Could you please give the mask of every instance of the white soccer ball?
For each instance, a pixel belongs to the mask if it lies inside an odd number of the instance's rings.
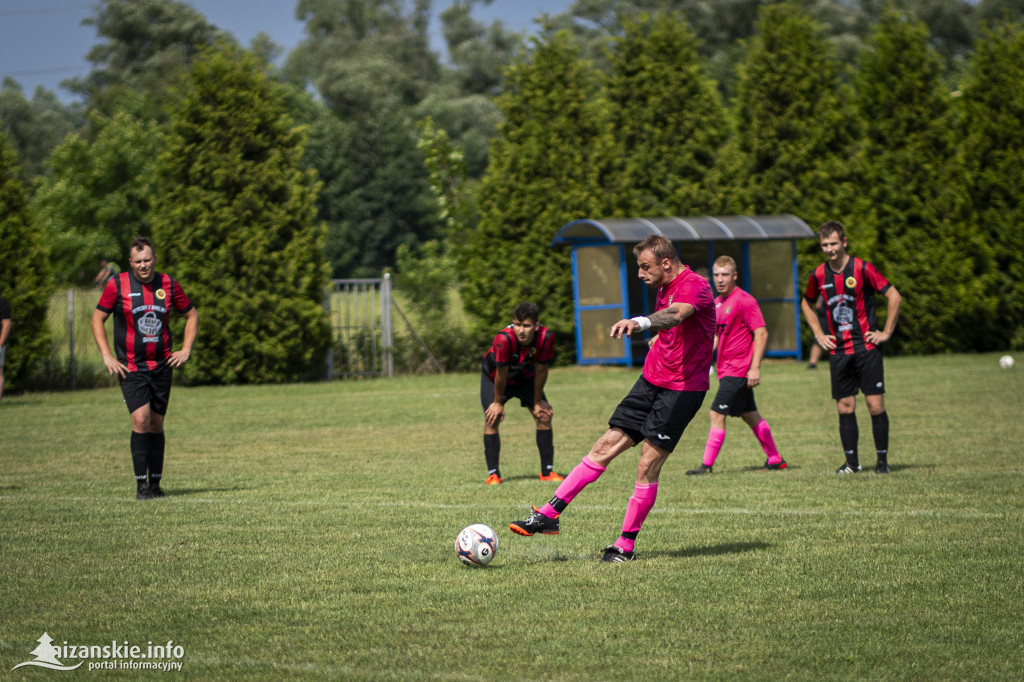
[[[1005,355],[999,358],[999,363],[1000,367],[1004,369],[1009,369],[1013,367],[1015,362],[1013,357],[1009,355]]]
[[[490,563],[497,552],[499,544],[498,537],[493,529],[484,524],[473,524],[461,530],[456,539],[455,544],[456,553],[461,562],[469,566],[484,566]]]

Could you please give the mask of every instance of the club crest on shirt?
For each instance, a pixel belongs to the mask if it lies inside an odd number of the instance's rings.
[[[154,293],[155,297],[161,300],[165,299],[166,295],[165,291],[161,288],[158,288]]]
[[[845,283],[846,287],[850,288],[854,288],[856,285],[856,281],[855,277],[851,276],[846,278]]]

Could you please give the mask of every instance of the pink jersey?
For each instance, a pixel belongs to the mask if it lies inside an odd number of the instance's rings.
[[[766,326],[762,313],[755,298],[741,288],[735,288],[726,298],[716,297],[716,332],[718,340],[717,376],[746,377],[753,358],[753,330]]]
[[[658,289],[656,310],[664,309],[675,303],[689,303],[696,310],[679,325],[658,332],[658,340],[647,354],[642,375],[653,385],[672,390],[705,391],[709,390],[709,369],[711,364],[715,326],[715,309],[709,281],[684,266],[683,270],[672,282]]]

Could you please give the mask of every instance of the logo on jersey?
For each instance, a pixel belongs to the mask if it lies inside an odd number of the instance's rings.
[[[140,332],[147,338],[146,341],[155,341],[162,328],[162,322],[155,312],[150,311],[138,318],[137,326]]]
[[[840,328],[842,330],[848,329],[852,324],[854,319],[854,315],[853,311],[844,301],[840,301],[832,310],[832,316],[834,321]]]
[[[166,295],[165,291],[161,288],[158,288],[155,292],[155,296],[156,298],[161,300],[165,299]]]
[[[855,277],[851,276],[846,278],[845,282],[845,286],[848,288],[854,288],[856,285],[856,281]]]

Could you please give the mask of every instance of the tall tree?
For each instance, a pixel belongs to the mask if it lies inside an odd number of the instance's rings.
[[[67,134],[81,125],[77,106],[62,104],[52,92],[38,85],[31,100],[26,98],[20,85],[12,79],[4,78],[0,91],[0,125],[9,145],[14,149],[28,178],[34,178],[44,172],[46,159]]]
[[[217,40],[230,40],[230,36],[212,25],[192,6],[178,0],[102,0],[95,15],[82,23],[95,25],[98,36],[106,41],[93,46],[87,56],[94,69],[84,78],[67,80],[62,85],[84,97],[89,108],[111,117],[117,110],[127,110],[145,119],[163,120],[163,110],[178,79],[188,71],[189,65],[201,50]]]
[[[328,275],[323,250],[324,228],[316,220],[316,193],[319,187],[313,172],[300,170],[305,133],[292,124],[281,88],[267,79],[256,57],[222,43],[198,58],[172,112],[166,150],[159,163],[160,191],[154,213],[154,235],[158,256],[182,282],[205,319],[196,353],[185,374],[192,381],[206,383],[278,382],[318,374],[331,337],[323,302]]]
[[[110,120],[96,113],[91,118],[92,140],[83,133],[72,134],[54,151],[49,160],[50,175],[41,180],[33,200],[36,224],[47,237],[60,280],[68,284],[85,284],[95,272],[101,258],[118,262],[125,268],[129,244],[135,235],[149,236],[151,231],[150,213],[155,187],[155,160],[161,150],[161,131],[155,123],[143,121],[121,111]]]
[[[50,262],[42,236],[32,226],[27,194],[15,153],[6,142],[5,135],[0,130],[0,264],[0,294],[8,300],[12,309],[12,325],[4,371],[7,389],[17,390],[41,361],[48,355],[49,337],[46,324],[48,302],[51,291]]]
[[[570,257],[566,251],[549,248],[552,237],[561,226],[574,219],[605,215],[610,211],[603,184],[612,145],[607,102],[599,97],[597,74],[589,63],[579,59],[579,48],[565,31],[535,39],[533,51],[509,69],[508,89],[498,100],[505,121],[492,148],[491,162],[478,190],[480,221],[458,256],[465,278],[466,308],[480,321],[488,325],[503,317],[519,302],[532,299],[542,305],[544,322],[570,347],[573,320]]]
[[[1008,22],[985,33],[971,62],[969,74],[957,99],[962,111],[961,135],[954,166],[958,171],[954,181],[947,184],[947,196],[953,199],[951,212],[971,241],[964,236],[951,245],[955,253],[964,255],[966,264],[982,291],[963,291],[963,299],[975,294],[975,309],[988,314],[982,320],[976,314],[968,318],[966,344],[969,349],[1024,349],[1024,258],[1018,245],[1024,243],[1024,119],[1024,30],[1019,23]],[[975,241],[982,241],[987,249],[988,267],[984,265],[986,257]],[[999,303],[989,308],[986,304],[994,295]],[[972,303],[965,299],[963,308]]]
[[[733,197],[726,202],[725,210],[742,213],[792,213],[815,225],[846,214],[855,191],[846,160],[857,134],[851,113],[843,104],[840,67],[818,24],[793,2],[764,6],[758,21],[758,33],[749,45],[747,56],[740,69],[736,110],[738,130],[725,173],[724,186],[737,188]]]
[[[714,83],[705,75],[698,51],[698,42],[680,14],[661,13],[653,15],[643,13],[624,22],[624,35],[617,40],[611,59],[613,69],[607,88],[612,111],[615,138],[618,145],[615,200],[617,213],[624,216],[647,215],[686,215],[707,213],[710,202],[706,187],[706,178],[715,161],[719,148],[729,135],[729,127]]]
[[[952,154],[948,91],[942,86],[940,60],[930,47],[927,26],[895,10],[886,11],[868,42],[872,49],[865,52],[855,75],[856,101],[866,133],[855,160],[863,179],[862,194],[868,204],[851,216],[851,222],[870,228],[877,236],[873,258],[908,301],[901,314],[899,333],[891,340],[892,347],[917,352],[931,352],[950,349],[946,332],[962,314],[970,315],[971,297],[978,292],[972,267],[965,272],[957,250],[970,248],[966,243],[958,247],[942,212],[940,199]]]
[[[343,122],[345,130],[324,139],[340,145],[330,151],[345,164],[317,167],[326,186],[320,202],[320,215],[328,224],[327,249],[334,277],[376,276],[393,263],[397,247],[430,239],[435,233],[437,223],[422,153],[417,149],[413,109],[439,77],[439,63],[429,48],[429,1],[418,0],[408,15],[402,0],[300,0],[296,12],[299,19],[305,21],[307,37],[289,56],[284,72],[295,83],[314,86],[330,110]]]

